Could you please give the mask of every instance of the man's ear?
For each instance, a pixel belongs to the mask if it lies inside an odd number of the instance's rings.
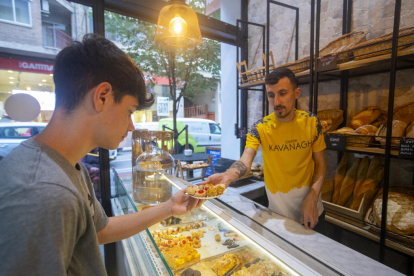
[[[107,82],[103,82],[96,86],[94,91],[93,94],[93,101],[95,110],[98,112],[102,111],[104,107],[108,102],[109,98],[112,94],[112,85]]]
[[[301,91],[301,87],[300,89],[299,87],[295,89],[295,99],[298,99],[300,97]]]

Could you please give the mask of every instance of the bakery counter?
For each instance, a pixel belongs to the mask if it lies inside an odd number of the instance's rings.
[[[129,275],[213,275],[325,275],[399,275],[397,272],[313,231],[307,231],[301,225],[277,215],[229,189],[219,198],[206,201],[203,207],[183,216],[171,217],[128,239],[119,242],[118,269]],[[112,199],[113,212],[115,216],[139,211],[150,206],[142,202],[133,201],[134,196],[126,192],[119,178],[116,182],[118,195]],[[171,185],[172,194],[190,184],[171,175],[163,175]],[[251,188],[260,189],[260,183]]]

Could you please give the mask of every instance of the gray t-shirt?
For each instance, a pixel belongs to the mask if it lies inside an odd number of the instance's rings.
[[[105,269],[96,234],[107,225],[108,219],[94,193],[89,175],[84,165],[80,162],[74,167],[57,151],[32,139],[28,139],[16,148],[0,162],[0,275],[106,275]]]

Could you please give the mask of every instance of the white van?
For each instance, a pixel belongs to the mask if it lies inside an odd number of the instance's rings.
[[[195,152],[205,152],[205,147],[208,146],[221,147],[221,127],[214,121],[206,119],[192,118],[177,118],[177,128],[178,132],[182,131],[186,125],[188,125],[189,141],[189,147]],[[138,123],[134,124],[136,129],[163,130],[163,126],[166,126],[165,130],[170,131],[173,127],[173,118],[166,118],[159,121],[160,122]],[[130,149],[131,145],[131,140],[132,134],[128,132],[128,135],[120,145],[118,150],[126,149]],[[179,152],[183,152],[185,145],[185,132],[183,132],[178,136]]]

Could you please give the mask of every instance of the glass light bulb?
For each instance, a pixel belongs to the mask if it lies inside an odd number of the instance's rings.
[[[179,16],[177,16],[171,20],[169,26],[170,31],[174,36],[179,37],[184,37],[187,31],[187,25],[186,21]]]

